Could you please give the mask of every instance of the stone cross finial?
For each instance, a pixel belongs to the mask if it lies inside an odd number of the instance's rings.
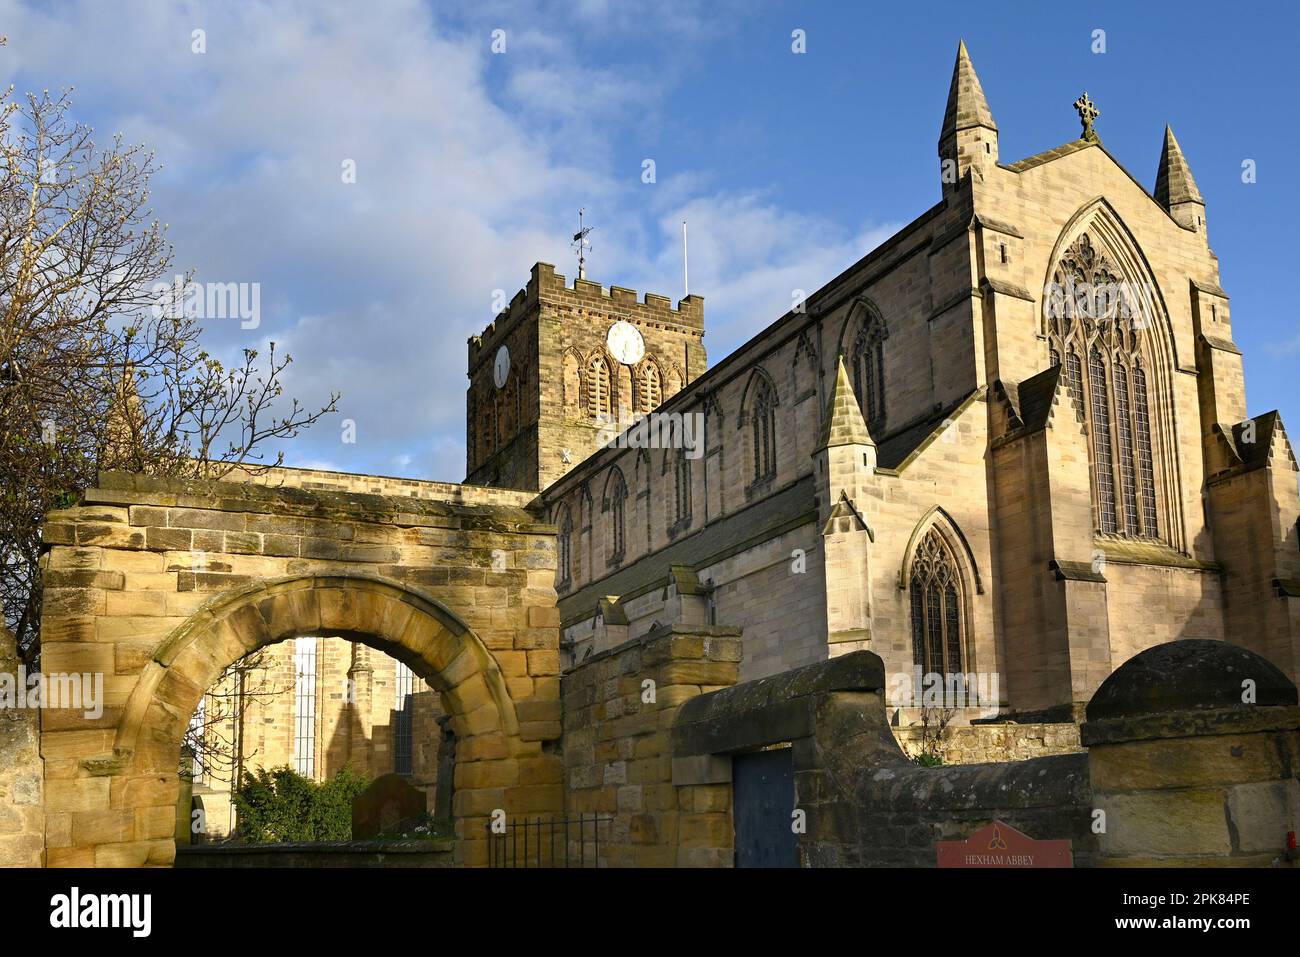
[[[1073,104],[1080,117],[1083,128],[1082,138],[1091,141],[1099,141],[1098,135],[1093,128],[1093,124],[1100,112],[1088,95],[1087,91],[1084,91],[1080,98]]]

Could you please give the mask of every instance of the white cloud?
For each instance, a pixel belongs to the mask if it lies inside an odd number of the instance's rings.
[[[732,194],[708,170],[664,174],[654,188],[612,165],[611,155],[646,129],[674,78],[670,71],[651,77],[587,65],[576,44],[595,25],[636,39],[645,22],[617,5],[592,2],[537,18],[547,30],[511,17],[509,54],[490,54],[488,25],[504,8],[432,7],[411,1],[357,7],[352,3],[185,5],[78,3],[50,12],[0,0],[9,45],[0,56],[24,81],[53,88],[76,83],[75,106],[82,115],[155,147],[165,168],[155,182],[153,204],[177,248],[177,268],[197,267],[199,280],[260,282],[263,319],[255,333],[214,322],[209,347],[220,356],[271,338],[294,355],[285,390],[313,405],[335,388],[344,393],[340,414],[286,447],[286,460],[370,472],[404,469],[419,477],[458,481],[464,474],[465,340],[490,321],[493,289],[513,295],[538,259],[571,273],[568,242],[579,204],[601,211],[593,279],[680,296],[680,219],[690,219],[692,290],[705,295],[710,347],[714,360],[789,309],[791,287],[814,289],[841,271],[879,238],[873,231],[852,235],[826,221],[786,210],[756,193]],[[703,15],[674,3],[656,27],[679,58]],[[357,444],[340,443],[339,419],[356,420]],[[207,30],[207,53],[189,51],[194,28]],[[342,182],[343,161],[355,160],[357,183]]]

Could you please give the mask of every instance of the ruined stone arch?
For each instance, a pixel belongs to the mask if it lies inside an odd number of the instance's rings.
[[[1047,267],[1043,288],[1040,328],[1046,365],[1059,365],[1086,429],[1094,530],[1099,535],[1158,540],[1183,551],[1184,542],[1173,389],[1178,362],[1170,317],[1160,287],[1133,233],[1106,199],[1098,197],[1083,205],[1061,231]]]
[[[484,835],[477,815],[485,814],[480,788],[463,782],[493,780],[506,787],[518,785],[515,761],[524,752],[515,706],[496,658],[472,630],[444,604],[413,586],[372,575],[291,576],[221,593],[159,643],[128,696],[113,741],[112,758],[96,762],[92,773],[107,777],[107,812],[135,820],[135,844],[105,839],[123,849],[117,863],[168,864],[174,851],[170,840],[179,792],[177,765],[184,731],[202,696],[234,662],[263,647],[300,636],[332,635],[360,642],[392,655],[440,693],[458,739],[455,809],[459,856],[467,863],[481,863]],[[147,853],[140,844],[140,822],[159,822],[158,834]],[[474,775],[461,773],[460,762],[477,764]]]

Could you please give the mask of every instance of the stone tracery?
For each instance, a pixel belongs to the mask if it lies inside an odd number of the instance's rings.
[[[1095,527],[1102,534],[1151,539],[1160,539],[1148,386],[1141,331],[1149,326],[1139,289],[1127,280],[1112,259],[1085,231],[1065,250],[1053,272],[1046,298],[1049,354],[1052,365],[1063,365],[1067,387],[1087,426],[1092,471]],[[1088,370],[1085,390],[1083,362]]]

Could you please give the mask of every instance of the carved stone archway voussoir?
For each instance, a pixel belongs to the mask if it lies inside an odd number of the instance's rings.
[[[457,738],[454,807],[458,861],[471,865],[486,863],[486,822],[494,810],[512,816],[560,811],[562,763],[541,744],[559,737],[558,614],[555,608],[553,532],[500,490],[457,489],[452,503],[376,503],[373,497],[320,492],[321,502],[236,483],[209,483],[232,503],[211,494],[210,501],[248,511],[175,507],[179,498],[168,490],[93,490],[95,500],[123,499],[123,506],[85,507],[51,515],[54,544],[46,572],[55,597],[44,617],[47,668],[105,674],[105,708],[97,718],[47,710],[42,717],[47,792],[46,847],[50,866],[158,866],[173,862],[180,743],[203,694],[237,661],[260,648],[297,637],[325,634],[362,642],[404,662],[440,694]],[[250,532],[249,528],[382,540],[394,545],[355,547],[353,554],[381,561],[304,561],[266,553],[283,548],[301,555],[305,546]],[[203,570],[181,568],[190,555],[173,546],[193,543],[201,534]],[[293,510],[332,508],[331,522],[281,514]],[[216,551],[216,544],[250,550],[255,540],[262,554]],[[189,614],[167,616],[173,605]]]

